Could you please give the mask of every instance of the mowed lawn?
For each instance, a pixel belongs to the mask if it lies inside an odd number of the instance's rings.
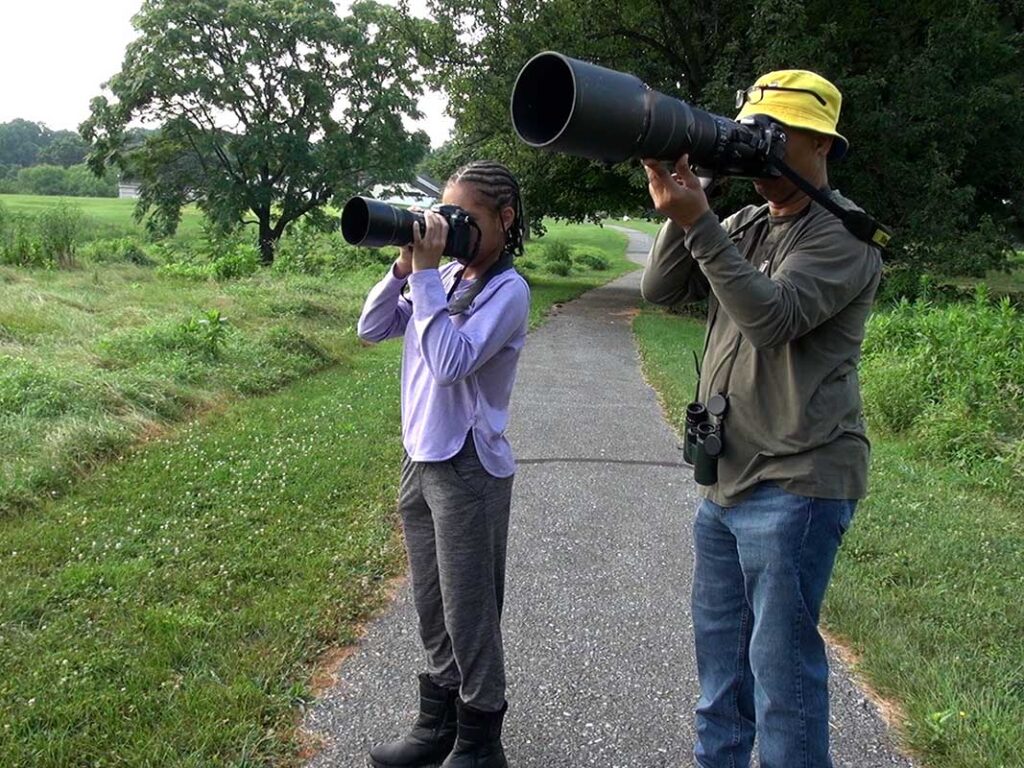
[[[79,208],[86,218],[90,234],[101,237],[114,237],[129,233],[143,234],[144,230],[133,218],[137,201],[131,199],[109,198],[65,197],[0,194],[0,203],[8,212],[33,216],[55,206],[65,204]],[[199,234],[203,221],[201,212],[191,204],[184,209],[178,232],[178,237],[188,239]]]
[[[398,393],[400,342],[365,348],[355,340],[353,324],[366,290],[385,268],[378,266],[335,279],[266,274],[219,283],[160,277],[151,268],[107,265],[68,272],[4,268],[0,365],[22,371],[0,397],[7,450],[4,479],[9,488],[35,466],[40,485],[22,489],[24,505],[0,515],[0,749],[4,768],[81,765],[180,766],[299,764],[303,743],[295,728],[301,704],[311,696],[310,675],[320,654],[356,639],[361,622],[386,600],[388,580],[403,570],[394,509],[400,455]],[[629,270],[623,235],[593,227],[551,225],[547,236],[528,245],[535,325],[548,308]],[[547,272],[544,250],[552,240],[608,259],[608,269],[575,268],[565,277]],[[75,429],[96,429],[100,453],[86,457],[56,450]],[[199,324],[212,310],[227,318],[219,342],[208,341],[221,325]],[[61,473],[47,475],[56,456],[66,457]]]

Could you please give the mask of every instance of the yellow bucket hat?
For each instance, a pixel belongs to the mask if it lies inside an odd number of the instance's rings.
[[[840,92],[830,81],[813,72],[802,70],[779,70],[762,75],[749,89],[737,91],[737,120],[754,115],[765,115],[784,125],[816,132],[834,137],[834,141],[828,157],[834,160],[842,159],[849,147],[849,141],[836,131],[843,99]]]

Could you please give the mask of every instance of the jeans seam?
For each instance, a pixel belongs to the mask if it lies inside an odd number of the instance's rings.
[[[795,616],[794,630],[794,652],[796,672],[797,701],[799,708],[801,743],[801,767],[810,768],[808,761],[806,710],[804,700],[801,643],[801,634],[803,615],[801,608],[804,604],[802,587],[803,581],[802,577],[803,557],[812,521],[814,500],[807,496],[805,506],[805,522],[796,561],[797,588],[800,598]]]
[[[730,768],[736,768],[735,753],[740,744],[741,726],[742,716],[739,710],[738,702],[745,678],[745,668],[743,662],[745,651],[745,642],[747,626],[751,611],[744,607],[741,614],[741,621],[737,649],[737,664],[738,672],[737,681],[733,691],[733,704],[735,715],[733,730],[732,749],[730,753]]]

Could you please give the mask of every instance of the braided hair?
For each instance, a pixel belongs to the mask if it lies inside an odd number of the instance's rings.
[[[470,184],[493,204],[498,211],[511,206],[515,211],[515,219],[506,232],[505,252],[510,252],[517,256],[522,256],[524,251],[525,229],[525,221],[521,194],[518,181],[505,165],[494,161],[474,161],[460,167],[449,178],[447,184],[465,183]]]

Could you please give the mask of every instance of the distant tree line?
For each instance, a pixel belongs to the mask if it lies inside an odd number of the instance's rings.
[[[113,197],[117,195],[117,173],[110,173],[98,178],[84,164],[90,147],[77,132],[68,130],[52,130],[44,124],[18,118],[0,125],[0,193],[71,196]]]

